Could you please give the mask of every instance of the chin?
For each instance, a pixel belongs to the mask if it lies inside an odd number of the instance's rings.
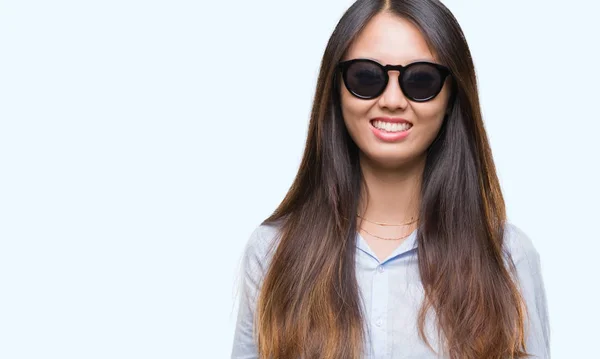
[[[379,167],[385,168],[396,167],[411,161],[415,156],[400,149],[386,148],[388,149],[376,148],[371,148],[367,151],[363,151],[361,150],[363,158],[371,163],[375,164]]]

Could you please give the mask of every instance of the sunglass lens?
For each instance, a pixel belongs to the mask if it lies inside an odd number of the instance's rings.
[[[412,98],[413,100],[422,101],[430,99],[436,96],[440,91],[443,85],[442,80],[442,76],[439,70],[434,66],[427,64],[415,64],[408,67],[402,77],[403,86],[407,96]]]
[[[372,98],[377,96],[382,91],[385,86],[385,74],[381,67],[373,63],[366,61],[358,61],[353,63],[348,67],[345,80],[347,88],[357,96],[365,98]]]

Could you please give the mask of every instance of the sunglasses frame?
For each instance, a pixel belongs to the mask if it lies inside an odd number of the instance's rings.
[[[443,88],[447,76],[451,75],[450,69],[443,65],[427,61],[417,61],[403,66],[401,65],[383,65],[374,60],[363,58],[358,58],[340,62],[336,65],[341,72],[343,81],[345,86],[352,95],[358,98],[367,100],[379,97],[385,90],[389,82],[389,76],[388,71],[392,70],[396,70],[400,72],[398,79],[399,85],[405,97],[410,100],[416,102],[425,102],[433,99],[440,93]],[[416,99],[408,95],[403,84],[403,79],[407,69],[413,66],[423,64],[430,65],[437,69],[441,77],[441,87],[431,96],[424,99]],[[348,69],[352,64],[357,62],[368,62],[375,65],[381,69],[384,75],[384,84],[379,92],[372,96],[362,96],[352,91],[347,84],[347,77]]]

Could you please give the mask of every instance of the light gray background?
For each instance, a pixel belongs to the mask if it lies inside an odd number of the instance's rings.
[[[229,357],[236,313],[236,290],[241,253],[251,231],[277,206],[290,186],[301,158],[319,63],[328,37],[351,0],[255,1],[0,1],[0,357],[4,359],[29,358],[225,358]],[[446,0],[466,33],[476,64],[484,116],[511,221],[529,234],[541,255],[549,303],[554,358],[589,358],[598,353],[599,294],[599,142],[598,87],[600,83],[597,1],[502,1]]]

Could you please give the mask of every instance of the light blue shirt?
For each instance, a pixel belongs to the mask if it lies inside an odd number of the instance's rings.
[[[417,314],[423,299],[423,288],[420,281],[417,259],[416,229],[385,260],[380,261],[360,234],[356,234],[356,274],[364,307],[367,336],[364,359],[434,359],[444,358],[431,351],[418,336],[417,321]],[[526,302],[529,316],[525,325],[526,335],[526,350],[537,359],[550,359],[550,331],[545,290],[540,268],[540,257],[531,240],[524,232],[510,222],[506,222],[505,231],[505,243],[511,254],[515,263],[521,291]],[[253,320],[258,292],[264,275],[275,248],[276,227],[268,225],[260,225],[253,232],[246,245],[242,261],[239,308],[233,342],[231,359],[258,359],[257,345],[253,333]],[[431,345],[439,352],[439,345],[431,319],[426,322],[426,333]]]

